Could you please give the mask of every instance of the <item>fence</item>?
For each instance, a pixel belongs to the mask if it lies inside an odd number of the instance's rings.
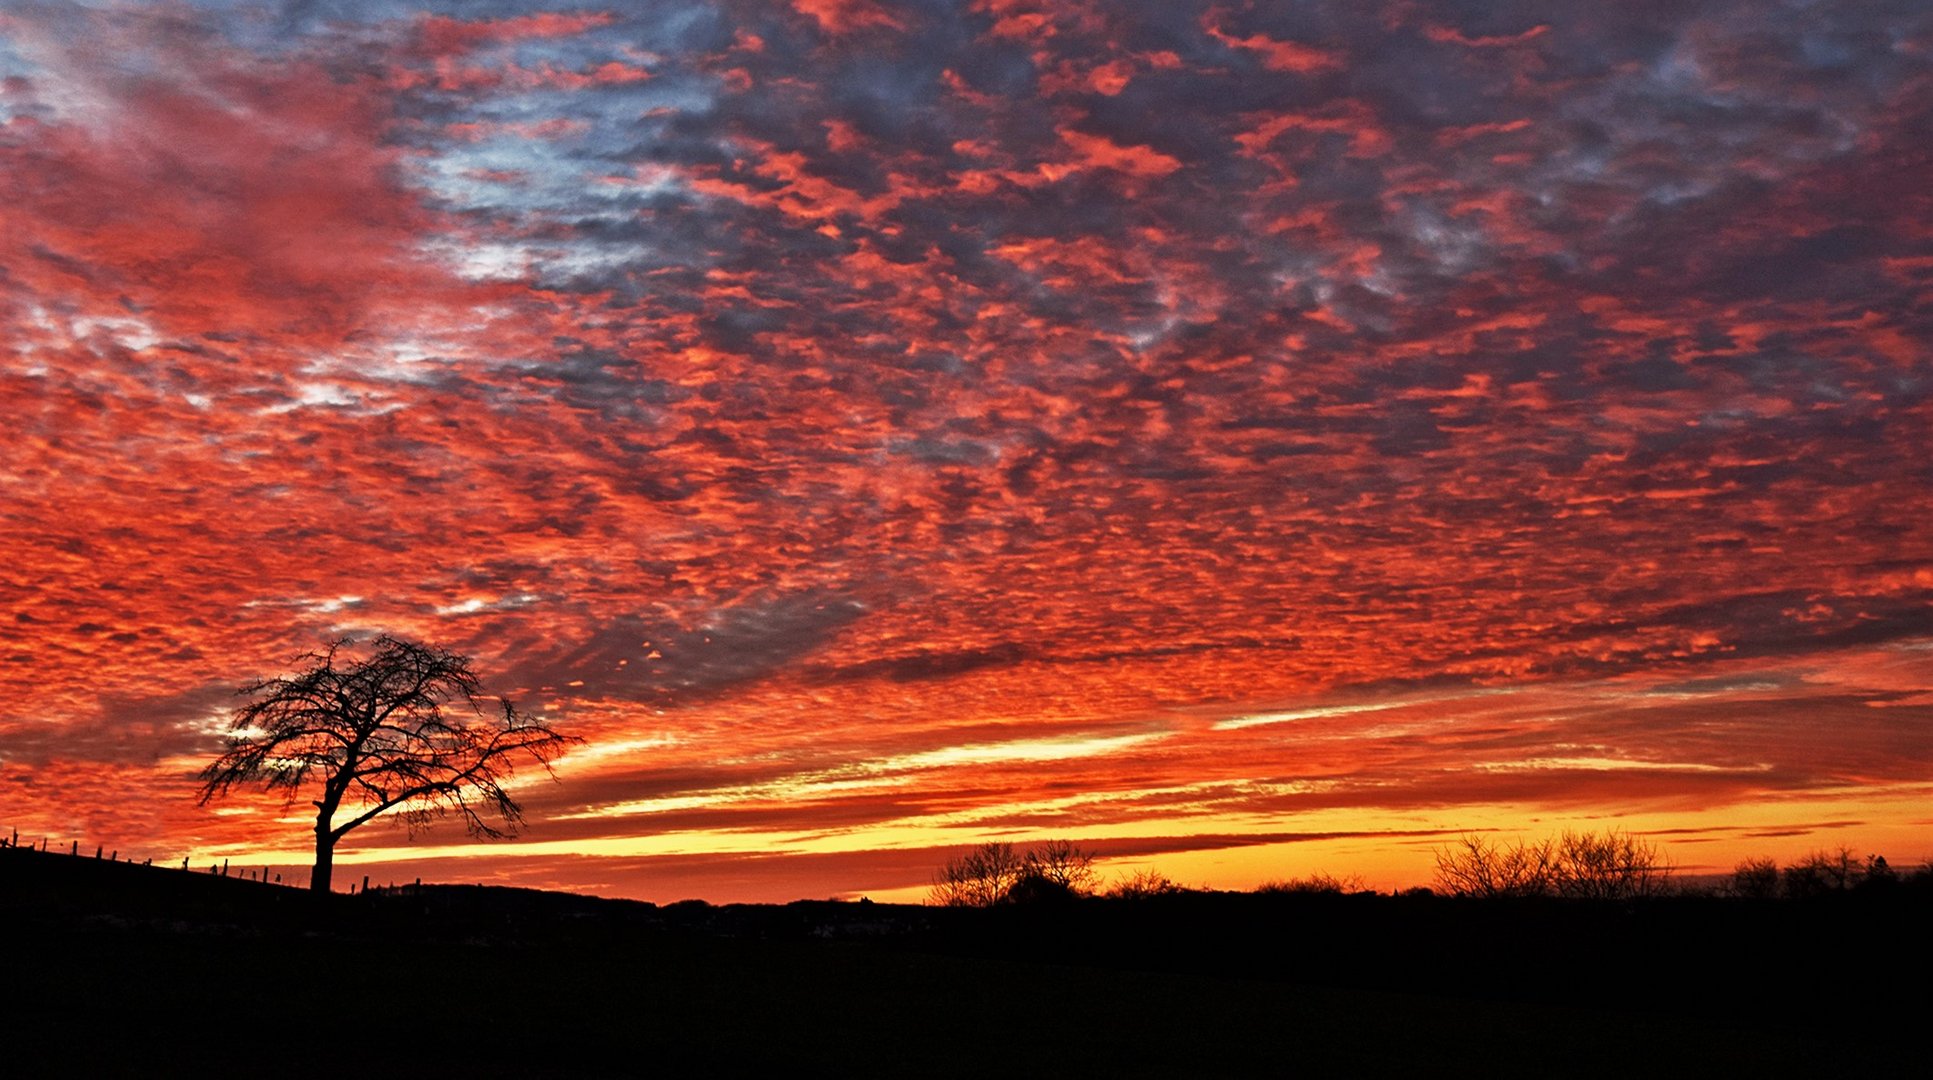
[[[57,842],[51,844],[47,836],[22,844],[17,829],[10,829],[7,836],[0,838],[0,850],[13,849],[60,857],[86,858],[79,840],[70,840],[64,853]],[[275,866],[246,867],[232,867],[229,860],[224,859],[219,863],[210,862],[204,870],[213,875],[276,885],[284,884],[284,875]],[[155,864],[152,857],[144,858],[137,862],[134,856],[122,861],[118,848],[112,850],[98,844],[92,856],[93,860],[151,867]],[[183,872],[203,872],[198,868],[191,867],[190,858],[183,857],[179,869]],[[289,885],[297,885],[292,868]]]
[[[289,880],[285,883],[283,873],[274,866],[248,867],[231,867],[230,860],[225,859],[218,863],[210,862],[204,870],[212,875],[288,887],[303,887],[307,880],[306,874],[296,868],[289,868]],[[412,883],[372,885],[369,875],[363,875],[359,888],[352,880],[347,891],[351,895],[371,892],[397,894],[421,889],[421,877]],[[11,829],[7,837],[0,838],[0,850],[17,849],[60,857],[62,853],[56,843],[50,851],[48,838],[42,837],[35,843],[21,844],[17,829]],[[109,850],[98,844],[93,855],[95,860],[153,867],[152,856],[137,863],[133,857],[121,861],[119,849]],[[72,840],[64,854],[69,857],[84,858],[81,842]],[[188,857],[183,857],[178,871],[199,873],[203,871],[192,866]]]

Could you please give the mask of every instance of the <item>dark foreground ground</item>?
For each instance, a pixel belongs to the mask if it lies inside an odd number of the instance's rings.
[[[0,1073],[15,1077],[100,1075],[607,1076],[747,1074],[1017,1077],[1107,1075],[1411,1075],[1416,1076],[1919,1075],[1926,1057],[1933,902],[1908,890],[1779,904],[1696,898],[1629,904],[1471,902],[1427,897],[1204,894],[971,911],[817,901],[777,906],[652,905],[461,885],[327,898],[252,882],[0,848]]]

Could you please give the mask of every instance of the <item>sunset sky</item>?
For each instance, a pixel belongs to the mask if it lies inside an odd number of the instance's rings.
[[[514,842],[368,825],[343,842],[337,879],[495,881],[653,899],[917,898],[945,856],[980,840],[1076,839],[1116,873],[1151,865],[1186,883],[1235,888],[1323,869],[1383,888],[1427,883],[1433,847],[1464,832],[1642,831],[1692,873],[1845,845],[1907,864],[1933,852],[1933,10],[1923,0],[1627,3],[738,0],[625,4],[0,0],[0,775],[0,830],[163,860],[305,867],[311,814],[266,796],[197,806],[193,774],[216,753],[237,688],[334,639],[394,632],[469,654],[488,687],[587,742],[520,789],[532,823]]]

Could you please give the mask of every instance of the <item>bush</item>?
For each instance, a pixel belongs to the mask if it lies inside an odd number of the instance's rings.
[[[1361,877],[1353,875],[1346,880],[1327,873],[1319,872],[1306,877],[1271,881],[1258,886],[1255,891],[1261,894],[1337,895],[1364,891]]]
[[[1901,884],[1909,888],[1933,891],[1933,858],[1924,861],[1912,870],[1903,875],[1901,879]]]
[[[1857,887],[1863,891],[1889,891],[1901,886],[1903,878],[1893,869],[1884,856],[1873,854],[1866,857],[1863,876]]]
[[[1771,858],[1752,858],[1739,862],[1733,871],[1729,891],[1733,896],[1750,899],[1773,899],[1779,895],[1780,870]]]
[[[1153,868],[1144,868],[1118,880],[1107,890],[1106,895],[1111,898],[1135,900],[1178,894],[1187,891],[1184,887]]]
[[[1816,852],[1784,868],[1781,877],[1784,894],[1789,898],[1804,898],[1848,892],[1864,881],[1867,869],[1848,847],[1842,846],[1833,852]]]
[[[1013,885],[1001,899],[1000,903],[1032,905],[1070,902],[1083,895],[1064,883],[1037,874],[1025,873]]]

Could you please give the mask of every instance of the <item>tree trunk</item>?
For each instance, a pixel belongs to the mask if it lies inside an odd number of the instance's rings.
[[[318,829],[316,833],[316,854],[310,889],[317,893],[327,893],[331,891],[333,864],[333,850],[335,839],[326,829]]]

